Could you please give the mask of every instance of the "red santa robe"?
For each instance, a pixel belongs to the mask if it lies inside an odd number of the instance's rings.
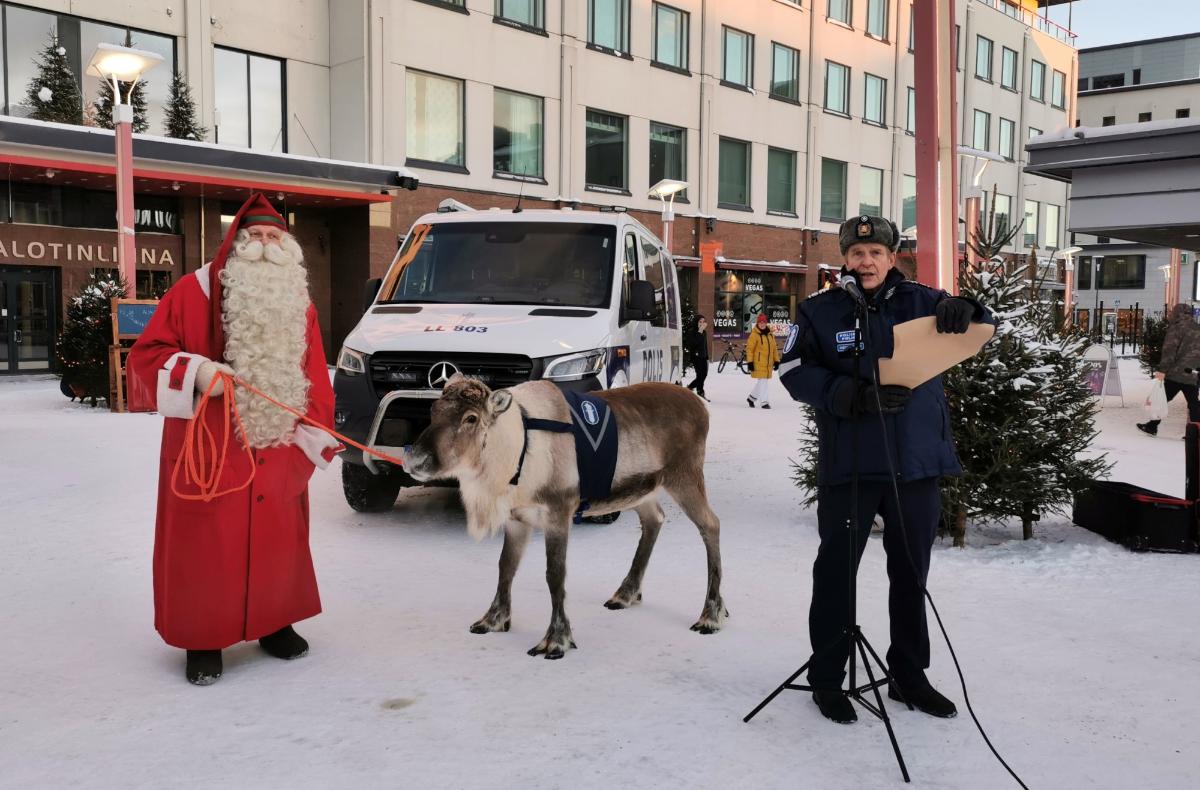
[[[231,428],[225,452],[228,459],[217,489],[235,488],[249,477],[253,462],[255,477],[248,487],[206,502],[180,498],[172,492],[172,474],[184,444],[185,431],[199,399],[194,387],[197,368],[207,360],[223,361],[223,343],[210,301],[212,264],[182,278],[164,297],[128,358],[129,371],[154,392],[155,407],[165,418],[162,436],[153,571],[156,629],[168,644],[190,650],[222,649],[243,640],[253,640],[322,611],[309,546],[309,507],[306,486],[315,466],[326,467],[338,442],[317,429],[298,423],[292,444],[252,450],[249,461],[241,440]],[[331,426],[334,401],[315,310],[310,303],[307,313],[307,349],[302,363],[309,386],[305,415],[322,425]],[[211,398],[205,420],[219,443],[224,431],[220,398]],[[184,493],[196,493],[185,485],[181,469],[178,486]],[[228,388],[222,398],[234,397]]]

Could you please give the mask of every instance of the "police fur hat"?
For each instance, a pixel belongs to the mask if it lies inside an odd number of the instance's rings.
[[[900,236],[897,226],[890,220],[876,216],[861,215],[847,219],[839,228],[839,241],[841,253],[845,255],[850,247],[857,243],[878,243],[883,245],[893,252],[899,248]]]

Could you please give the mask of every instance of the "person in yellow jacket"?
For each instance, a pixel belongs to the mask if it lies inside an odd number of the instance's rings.
[[[759,314],[755,329],[751,331],[746,350],[746,358],[752,377],[756,380],[753,391],[747,398],[748,405],[753,409],[760,402],[763,409],[770,409],[768,385],[774,370],[778,368],[781,357],[777,344],[765,314]]]

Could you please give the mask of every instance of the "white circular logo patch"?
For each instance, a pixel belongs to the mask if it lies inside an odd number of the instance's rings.
[[[593,427],[599,423],[599,414],[594,404],[588,401],[584,401],[582,405],[582,414],[585,422]]]

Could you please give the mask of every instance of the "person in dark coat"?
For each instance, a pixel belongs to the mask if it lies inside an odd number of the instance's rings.
[[[690,356],[692,365],[695,369],[695,378],[687,384],[687,388],[695,391],[698,396],[707,400],[704,387],[708,372],[709,350],[709,343],[707,333],[707,319],[702,315],[697,315],[696,329],[685,336],[684,341],[685,350]]]
[[[1155,369],[1154,377],[1163,382],[1167,401],[1182,393],[1187,403],[1189,422],[1200,421],[1200,399],[1198,391],[1196,370],[1200,369],[1200,326],[1195,322],[1190,305],[1177,304],[1170,313],[1168,329],[1164,338],[1161,358]],[[1151,420],[1136,425],[1138,429],[1152,436],[1156,436],[1160,420]]]
[[[964,333],[971,322],[994,322],[989,313],[975,302],[907,280],[895,266],[899,235],[894,223],[879,217],[860,216],[849,219],[840,227],[840,247],[845,263],[841,276],[855,276],[868,303],[858,381],[854,378],[855,298],[839,287],[818,293],[801,302],[785,345],[779,378],[793,398],[814,408],[818,439],[817,510],[820,544],[813,570],[814,583],[809,619],[813,656],[807,676],[823,716],[844,724],[858,718],[842,686],[849,647],[844,632],[849,614],[849,524],[853,468],[858,463],[858,545],[854,547],[856,565],[863,552],[875,514],[882,514],[889,580],[890,647],[886,658],[896,684],[889,686],[889,697],[906,700],[925,713],[941,717],[956,716],[956,706],[931,686],[923,671],[929,666],[929,643],[923,590],[940,513],[939,477],[963,473],[951,435],[947,403],[940,376],[912,389],[896,385],[875,385],[872,375],[880,358],[893,356],[893,326],[919,317],[935,316],[938,332]],[[892,485],[893,474],[899,489],[898,508]]]

